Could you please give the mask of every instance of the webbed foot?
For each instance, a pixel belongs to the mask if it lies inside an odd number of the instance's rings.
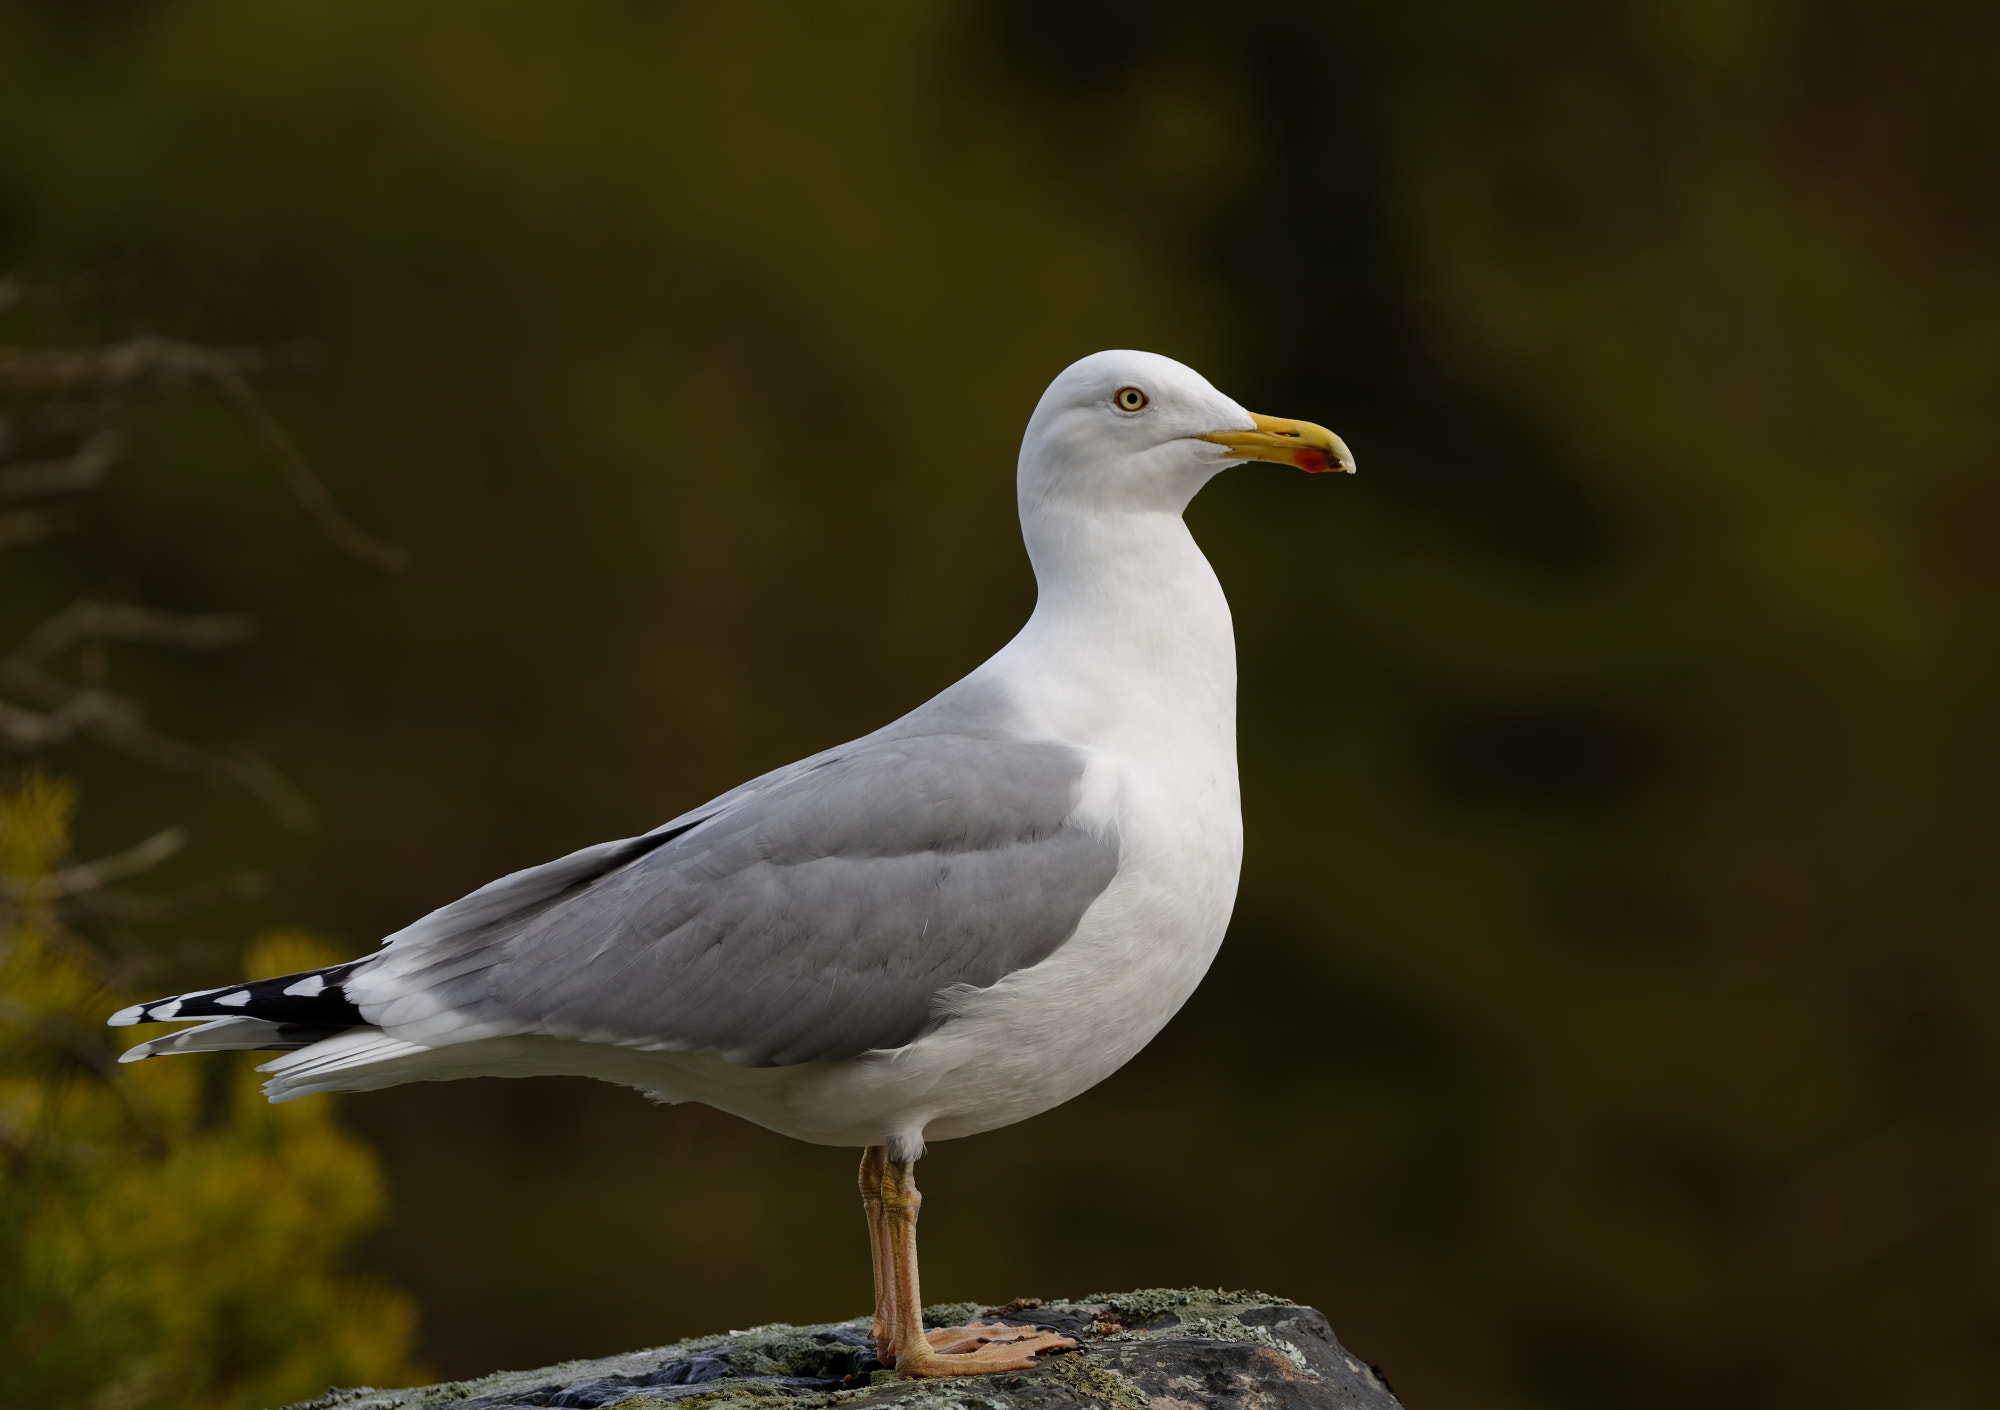
[[[914,1354],[899,1351],[895,1370],[906,1379],[988,1374],[1033,1368],[1044,1353],[1075,1347],[1074,1339],[1038,1327],[976,1322],[965,1326],[929,1330],[925,1334],[926,1345]]]

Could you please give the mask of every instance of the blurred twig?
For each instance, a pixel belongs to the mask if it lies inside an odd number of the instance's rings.
[[[257,348],[215,348],[149,336],[94,347],[74,348],[0,347],[0,387],[42,396],[119,389],[146,377],[171,382],[191,380],[205,381],[240,419],[286,483],[305,514],[328,541],[355,560],[389,573],[406,572],[412,560],[409,550],[359,529],[344,513],[252,389],[247,375],[272,368],[279,360],[270,350]],[[115,460],[122,445],[113,432],[100,430],[87,437],[70,457],[0,466],[0,501],[37,494],[69,493],[92,488]]]
[[[80,523],[83,497],[98,490],[129,451],[128,408],[132,392],[145,383],[174,389],[205,384],[243,425],[321,535],[357,561],[391,573],[408,568],[408,551],[366,533],[348,520],[251,387],[250,375],[304,360],[300,349],[218,348],[153,337],[81,347],[0,346],[0,522],[0,549],[44,539]],[[252,795],[292,830],[306,830],[315,821],[312,805],[267,761],[248,751],[217,752],[165,734],[149,724],[143,700],[106,687],[103,643],[119,642],[201,651],[241,645],[255,637],[258,623],[248,613],[181,614],[129,603],[78,601],[46,618],[0,661],[0,748],[35,754],[83,737],[160,771]],[[0,882],[0,913],[38,909],[50,924],[49,937],[83,956],[91,946],[55,920],[58,907],[103,921],[159,921],[204,904],[262,894],[264,877],[245,872],[164,896],[131,895],[112,884],[154,868],[187,845],[184,831],[172,827],[123,852],[35,877]],[[0,280],[0,312],[45,293]],[[75,670],[54,669],[74,648]]]
[[[149,336],[84,347],[0,346],[0,390],[28,400],[29,411],[0,422],[0,462],[36,442],[68,443],[69,453],[0,463],[0,507],[34,498],[59,501],[0,510],[0,549],[38,541],[74,526],[81,516],[71,499],[97,489],[126,452],[124,392],[141,382],[206,384],[241,422],[320,533],[348,556],[386,572],[403,572],[411,561],[406,549],[366,533],[348,519],[253,391],[250,375],[303,360],[298,348],[213,347]],[[295,831],[311,827],[314,809],[269,763],[249,752],[217,753],[163,734],[147,722],[142,701],[104,688],[87,651],[78,682],[67,681],[47,668],[51,659],[73,646],[116,640],[201,650],[242,644],[256,633],[255,619],[241,613],[186,616],[134,605],[80,602],[46,620],[0,666],[0,747],[37,752],[83,736],[156,768],[214,786],[243,788]],[[0,310],[24,299],[20,284],[0,282]]]
[[[106,888],[71,898],[81,908],[98,918],[145,924],[155,924],[212,907],[220,902],[254,900],[268,894],[269,884],[264,874],[252,871],[238,873],[218,881],[205,882],[168,895],[138,895]]]
[[[412,558],[408,549],[369,534],[347,519],[275,420],[269,415],[240,371],[232,367],[220,367],[210,374],[212,383],[225,402],[242,417],[266,453],[277,466],[304,512],[330,541],[357,560],[393,574],[406,572]]]
[[[13,654],[13,659],[37,665],[70,646],[87,640],[116,640],[148,643],[186,649],[215,649],[243,644],[256,637],[257,620],[248,613],[238,612],[190,616],[127,604],[79,602],[43,622]]]
[[[104,428],[86,435],[75,451],[66,457],[20,462],[0,467],[0,504],[22,499],[86,492],[95,488],[118,458],[123,446],[123,434],[115,428]]]
[[[0,878],[0,898],[15,902],[45,902],[97,892],[109,883],[149,870],[181,851],[187,843],[185,830],[175,827],[161,831],[132,848],[95,861],[64,868],[46,876],[26,879]]]
[[[260,873],[246,872],[164,896],[139,896],[110,889],[112,884],[149,871],[184,850],[189,839],[184,828],[170,827],[124,851],[35,878],[0,878],[0,905],[49,905],[67,900],[96,915],[121,920],[157,922],[221,899],[251,899],[263,894],[267,883]]]
[[[165,735],[147,724],[143,701],[99,687],[74,684],[44,669],[46,658],[77,642],[111,639],[202,649],[239,644],[254,635],[257,624],[247,613],[186,616],[123,604],[77,603],[48,619],[10,656],[0,659],[0,744],[21,750],[42,750],[80,735],[163,771],[200,780],[212,786],[243,788],[293,830],[308,830],[314,822],[313,806],[266,761],[251,753],[219,754]]]
[[[185,380],[210,377],[224,369],[238,373],[267,370],[277,361],[268,350],[257,348],[215,348],[152,336],[144,336],[120,342],[80,348],[0,346],[0,386],[45,394],[124,385],[144,377]]]
[[[0,513],[0,549],[33,543],[75,526],[81,518],[71,505],[61,505],[52,507],[19,509]]]

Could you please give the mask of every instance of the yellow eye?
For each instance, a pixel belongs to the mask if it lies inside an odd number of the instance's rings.
[[[1129,413],[1140,411],[1150,403],[1146,393],[1134,386],[1127,386],[1119,389],[1114,393],[1113,400],[1114,404],[1119,410]]]

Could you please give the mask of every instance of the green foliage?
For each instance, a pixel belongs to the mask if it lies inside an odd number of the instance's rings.
[[[65,785],[34,778],[0,800],[0,883],[15,903],[0,926],[0,1263],[0,1403],[112,1410],[253,1410],[313,1395],[332,1383],[396,1383],[416,1376],[405,1359],[415,1323],[408,1300],[340,1269],[354,1235],[381,1217],[384,1190],[372,1155],[334,1123],[329,1102],[266,1105],[248,1060],[233,1057],[227,1070],[183,1058],[113,1066],[100,1026],[103,1014],[133,998],[106,990],[93,957],[48,912],[46,881],[64,857],[75,792]],[[248,974],[257,977],[326,963],[335,957],[302,934],[267,935],[250,950]]]

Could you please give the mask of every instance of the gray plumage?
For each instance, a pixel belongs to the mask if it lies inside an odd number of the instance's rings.
[[[840,1059],[911,1042],[942,1020],[938,997],[957,988],[984,988],[1047,957],[1068,938],[1117,870],[1117,844],[1065,821],[1076,803],[1084,756],[1065,744],[1020,739],[987,723],[989,710],[940,710],[943,700],[881,732],[765,776],[643,837],[601,845],[492,884],[413,925],[347,976],[346,992],[369,1022],[420,1042],[528,1033],[659,1050],[710,1051],[750,1066]]]
[[[600,844],[491,883],[391,936],[378,953],[323,970],[134,1005],[111,1021],[215,1020],[135,1049],[130,1056],[228,1046],[295,1048],[364,1024],[424,1045],[528,1034],[667,1051],[709,1051],[746,1066],[834,1061],[907,1044],[946,1020],[945,995],[988,986],[1051,955],[1117,872],[1118,843],[1067,821],[1077,802],[1085,757],[1069,744],[1019,738],[997,697],[964,685],[879,732],[755,779],[641,837]]]

